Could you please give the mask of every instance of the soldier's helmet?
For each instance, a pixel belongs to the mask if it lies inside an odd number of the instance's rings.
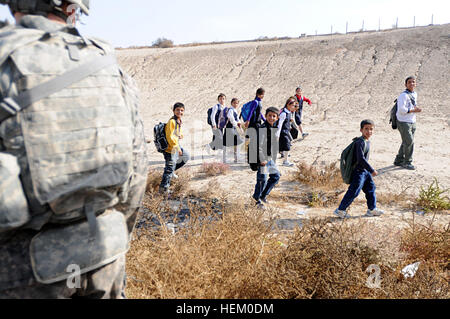
[[[65,1],[68,3],[76,5],[81,11],[83,13],[87,15],[89,14],[89,0],[25,0],[0,0],[0,4],[8,5],[12,13],[19,12],[27,14],[46,15],[49,13],[54,13],[59,15],[62,13],[61,8],[64,2]]]

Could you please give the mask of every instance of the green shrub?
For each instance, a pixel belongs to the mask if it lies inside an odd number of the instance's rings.
[[[434,180],[426,189],[422,186],[419,194],[419,198],[417,200],[417,204],[424,209],[425,212],[434,212],[448,210],[450,209],[450,201],[448,196],[442,196],[446,193],[450,190],[448,189],[441,189],[439,185],[438,181],[435,177]]]

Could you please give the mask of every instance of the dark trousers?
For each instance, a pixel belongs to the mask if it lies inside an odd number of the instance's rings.
[[[339,207],[339,210],[346,211],[351,204],[358,196],[361,190],[365,193],[367,201],[367,205],[370,210],[376,209],[376,193],[375,195],[376,188],[371,174],[366,170],[362,171],[354,170],[351,179],[351,183]]]
[[[257,202],[261,199],[265,199],[270,193],[275,186],[280,180],[280,174],[276,168],[269,169],[268,173],[263,173],[264,167],[259,167],[257,174],[257,181],[255,187],[255,191],[253,197]]]
[[[160,190],[166,190],[169,188],[171,179],[174,172],[184,166],[188,162],[189,158],[189,154],[182,148],[181,149],[183,154],[180,157],[178,152],[170,153],[164,152],[165,166],[164,172],[160,186]]]

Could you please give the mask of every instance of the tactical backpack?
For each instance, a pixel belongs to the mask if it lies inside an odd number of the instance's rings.
[[[160,122],[159,124],[155,125],[154,130],[154,143],[158,152],[160,153],[164,153],[167,149],[169,147],[165,131],[166,125],[165,123]]]
[[[355,170],[356,165],[356,161],[354,161],[354,155],[355,143],[358,139],[362,139],[362,137],[356,137],[356,139],[355,137],[350,145],[349,145],[342,151],[340,159],[340,168],[341,174],[343,181],[347,184],[351,184],[351,178],[354,168]]]
[[[79,265],[83,273],[109,263],[125,253],[128,248],[128,230],[124,214],[130,214],[129,207],[139,207],[140,195],[130,195],[130,190],[136,182],[134,169],[140,170],[143,161],[133,148],[135,132],[138,128],[134,125],[137,114],[135,93],[127,90],[126,80],[115,59],[113,48],[99,40],[89,39],[61,30],[46,32],[36,29],[13,26],[2,28],[0,35],[0,68],[6,62],[13,64],[21,76],[12,79],[18,90],[17,95],[3,96],[0,102],[0,137],[5,148],[2,152],[13,155],[16,160],[8,159],[11,169],[0,170],[0,175],[17,176],[14,165],[20,168],[20,185],[26,198],[25,207],[30,208],[19,212],[25,215],[15,224],[6,220],[7,228],[22,226],[40,231],[33,239],[30,246],[33,273],[40,283],[53,283],[67,278],[66,263]],[[5,190],[18,201],[23,197],[22,191],[6,180],[0,180],[0,194]],[[41,228],[48,223],[68,225],[60,228]],[[28,19],[46,19],[42,17],[24,16],[21,21]],[[20,203],[10,200],[12,207],[21,207]],[[114,209],[120,204],[126,206],[119,212]],[[75,223],[87,219],[88,223]]]

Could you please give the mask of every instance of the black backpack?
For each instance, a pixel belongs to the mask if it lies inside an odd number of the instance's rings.
[[[167,150],[168,146],[168,143],[165,131],[166,124],[161,122],[159,124],[155,125],[154,130],[154,141],[156,148],[158,152],[163,153]]]
[[[351,176],[353,171],[356,166],[356,162],[354,160],[354,146],[356,141],[363,137],[357,137],[353,139],[352,143],[351,143],[342,151],[340,161],[340,169],[342,178],[344,182],[344,183],[349,184],[351,183]]]
[[[394,105],[390,112],[390,122],[388,122],[392,125],[392,129],[397,129],[397,116],[396,116],[398,109],[397,102],[397,98],[394,102]]]
[[[214,107],[212,107],[207,110],[207,121],[208,125],[212,126],[211,117],[212,112],[213,108]],[[221,110],[219,109],[216,113],[215,119],[217,124],[218,124],[220,115],[221,114]]]
[[[390,113],[390,122],[389,122],[394,130],[398,128],[397,121],[397,115],[398,107],[397,103],[398,101],[397,98],[394,102],[394,105]],[[414,98],[410,92],[409,91],[405,91],[408,95],[411,100],[412,103],[415,107],[416,103],[416,102]]]

